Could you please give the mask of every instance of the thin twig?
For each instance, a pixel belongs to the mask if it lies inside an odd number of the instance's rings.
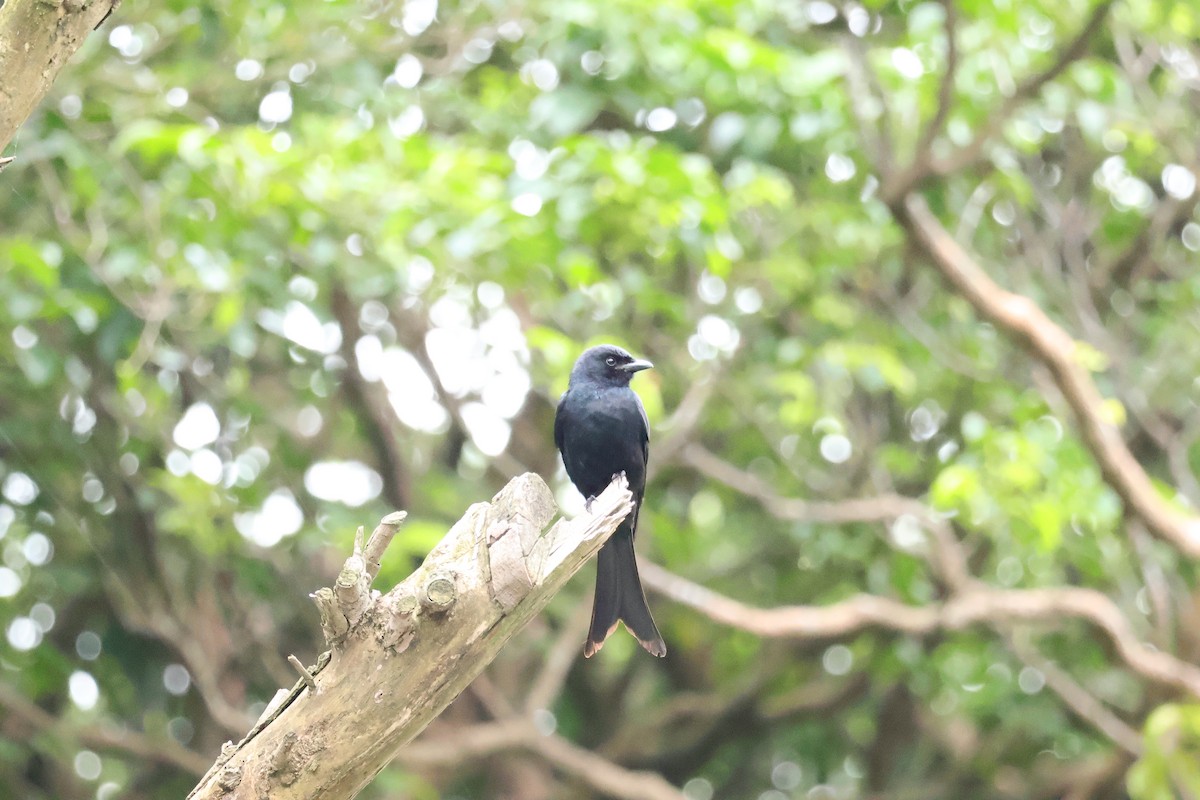
[[[689,388],[672,414],[661,426],[666,435],[654,445],[654,458],[649,465],[648,482],[652,480],[660,466],[671,463],[680,450],[693,438],[696,428],[702,420],[704,411],[719,381],[722,362],[718,362],[713,371],[691,381]]]
[[[287,658],[288,662],[293,666],[310,691],[315,693],[319,690],[313,676],[294,654],[289,654]]]
[[[955,0],[943,0],[942,4],[945,16],[946,58],[946,66],[940,81],[935,115],[924,130],[915,150],[915,159],[927,158],[937,136],[941,133],[949,116],[953,102],[954,84],[957,73],[958,63],[957,32],[957,13]]]
[[[782,520],[802,522],[834,524],[889,522],[910,515],[931,535],[933,547],[929,555],[938,573],[950,587],[966,586],[970,579],[960,545],[946,520],[920,501],[900,495],[887,493],[865,498],[857,498],[834,501],[809,501],[781,496],[758,477],[725,461],[698,444],[691,444],[683,449],[680,460],[700,473],[760,502],[768,513]]]
[[[470,686],[470,690],[486,710],[489,715],[498,720],[513,718],[517,716],[515,709],[504,692],[500,690],[486,671],[479,674]]]
[[[958,65],[957,32],[957,13],[954,0],[942,0],[945,17],[946,65],[939,85],[936,110],[933,117],[925,127],[915,147],[910,165],[900,172],[900,176],[889,181],[883,193],[886,197],[893,192],[892,185],[911,188],[928,173],[933,159],[932,148],[937,137],[945,127],[953,101],[954,86]]]
[[[877,91],[878,83],[870,69],[865,48],[856,36],[843,37],[843,48],[847,63],[846,78],[850,109],[856,121],[864,147],[875,171],[885,178],[890,175],[894,161],[894,154],[887,109],[882,91]],[[872,101],[879,103],[881,109],[876,123],[866,105]]]
[[[1103,0],[1094,7],[1081,29],[1066,47],[1058,48],[1059,57],[1044,70],[1029,77],[1017,86],[1015,92],[1006,99],[969,143],[946,158],[932,163],[931,168],[938,175],[954,174],[977,160],[987,144],[1002,128],[1021,105],[1036,96],[1045,85],[1058,77],[1073,63],[1083,57],[1092,38],[1101,29],[1114,0]]]
[[[690,444],[681,451],[681,461],[699,472],[759,501],[771,515],[782,520],[816,523],[883,522],[905,514],[926,515],[929,510],[918,501],[898,495],[890,494],[833,501],[812,501],[780,496],[759,478],[726,462],[698,444]]]

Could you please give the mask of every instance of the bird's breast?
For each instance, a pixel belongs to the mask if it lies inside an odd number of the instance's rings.
[[[625,472],[635,493],[644,485],[645,473],[644,445],[646,432],[636,397],[623,398],[622,393],[601,391],[580,396],[572,406],[564,431],[564,463],[572,480],[585,496],[600,494],[615,474]]]

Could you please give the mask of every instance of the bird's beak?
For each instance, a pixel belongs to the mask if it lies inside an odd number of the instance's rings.
[[[653,364],[647,360],[635,360],[620,367],[625,372],[633,373],[653,368]]]

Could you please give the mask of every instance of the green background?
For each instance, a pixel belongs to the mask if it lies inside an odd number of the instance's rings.
[[[774,0],[226,2],[125,3],[90,39],[8,151],[19,159],[0,176],[0,700],[0,796],[26,798],[183,797],[226,739],[236,739],[279,686],[293,683],[287,653],[311,664],[321,643],[309,592],[332,581],[358,527],[400,506],[411,515],[385,561],[380,586],[399,581],[466,509],[524,470],[538,472],[575,509],[551,439],[553,408],[582,346],[612,340],[657,364],[634,381],[652,421],[651,469],[639,551],[672,572],[751,606],[831,606],[863,592],[926,607],[954,593],[929,559],[933,541],[913,514],[834,522],[783,498],[821,503],[901,495],[942,513],[972,575],[995,589],[1093,588],[1126,617],[1132,637],[1193,663],[1200,649],[1195,565],[1128,515],[1083,440],[1051,372],[943,282],[881,200],[881,179],[910,163],[931,167],[915,189],[1000,285],[1031,298],[1070,335],[1130,448],[1170,504],[1200,504],[1197,141],[1200,119],[1200,13],[1188,3],[978,2],[830,3]],[[1092,624],[1064,615],[904,634],[887,620],[842,634],[762,637],[651,592],[650,600],[671,654],[651,660],[621,633],[592,661],[577,657],[541,725],[629,770],[656,770],[691,799],[1172,797],[1200,794],[1200,706],[1183,687],[1140,671]],[[587,779],[531,750],[429,766],[398,761],[363,798],[602,797]],[[556,642],[581,641],[592,581],[588,567],[427,734],[453,738],[522,699]],[[944,85],[948,29],[955,33],[953,80]]]

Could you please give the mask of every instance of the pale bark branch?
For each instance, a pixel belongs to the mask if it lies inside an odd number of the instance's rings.
[[[371,590],[366,546],[356,548],[339,576],[336,589],[318,591],[325,631],[332,634],[332,653],[311,670],[317,691],[308,691],[303,682],[277,697],[254,730],[239,745],[226,744],[222,755],[189,797],[236,799],[352,798],[492,661],[504,646],[599,549],[632,508],[632,498],[621,476],[592,503],[592,512],[544,530],[557,511],[551,492],[537,475],[527,474],[511,481],[491,502],[473,505],[409,578],[385,594]],[[535,748],[554,763],[568,767],[583,759],[569,744],[538,741]]]
[[[939,84],[935,113],[922,132],[916,145],[909,166],[899,170],[894,178],[886,172],[881,172],[886,182],[882,195],[886,198],[898,191],[906,191],[926,176],[931,170],[934,143],[943,130],[950,114],[954,95],[954,84],[958,68],[957,29],[957,12],[954,0],[942,0],[945,18],[946,54],[946,65]]]
[[[850,110],[855,119],[864,148],[874,167],[883,176],[890,175],[894,167],[894,152],[886,96],[880,88],[868,62],[866,48],[858,37],[848,36],[843,38],[843,49],[846,59],[845,81]]]
[[[1101,28],[1113,4],[1113,0],[1103,0],[1094,7],[1080,30],[1065,47],[1057,48],[1059,54],[1055,61],[1042,71],[1027,78],[1017,86],[1016,91],[1005,100],[984,126],[969,143],[946,159],[935,162],[931,165],[933,171],[941,176],[955,173],[977,160],[988,142],[997,134],[1021,105],[1036,96],[1044,86],[1058,77],[1074,62],[1083,57],[1092,38]]]
[[[629,800],[687,800],[685,795],[657,774],[649,772],[638,772],[627,770],[561,737],[551,736],[534,741],[534,751],[560,770],[577,778],[594,789],[608,796]]]
[[[1104,631],[1129,669],[1153,681],[1200,697],[1200,668],[1141,642],[1127,619],[1108,596],[1091,589],[1073,587],[999,590],[977,584],[956,593],[944,602],[918,606],[875,595],[861,595],[827,606],[789,606],[765,609],[749,606],[682,578],[651,562],[639,561],[639,568],[645,587],[695,609],[716,622],[766,638],[821,639],[847,636],[870,628],[920,635],[942,630],[961,630],[975,625],[1026,622],[1056,623],[1066,619],[1083,619]]]
[[[721,379],[720,370],[722,365],[719,361],[713,371],[692,380],[687,391],[674,411],[660,428],[666,434],[656,443],[654,458],[648,466],[648,482],[652,480],[662,466],[671,463],[694,436],[696,429],[701,422],[708,403]]]
[[[950,283],[984,317],[1017,340],[1050,369],[1056,383],[1077,418],[1084,440],[1093,454],[1105,478],[1127,506],[1157,536],[1191,557],[1200,556],[1200,518],[1178,510],[1160,495],[1121,437],[1119,429],[1105,418],[1103,397],[1078,356],[1075,340],[1028,298],[1002,289],[961,245],[947,232],[920,196],[910,195],[893,205],[893,213],[915,244]]]
[[[0,153],[8,146],[18,130],[48,92],[61,70],[87,37],[119,4],[119,0],[7,0],[0,16]]]

